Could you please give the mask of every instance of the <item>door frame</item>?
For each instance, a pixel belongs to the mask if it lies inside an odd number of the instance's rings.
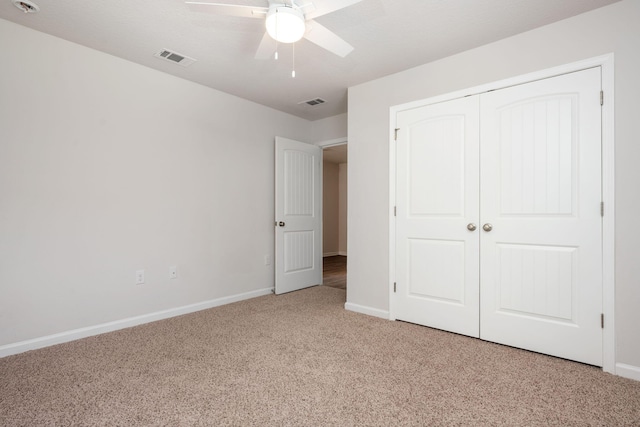
[[[347,145],[348,143],[347,136],[339,138],[334,139],[321,141],[314,144],[324,149],[329,147],[343,145]]]
[[[601,67],[602,89],[604,93],[604,101],[602,108],[602,197],[605,206],[602,227],[603,257],[602,261],[603,311],[605,321],[603,331],[603,371],[616,374],[615,343],[615,191],[615,168],[614,89],[614,53],[604,55],[530,73],[425,99],[390,107],[389,150],[389,204],[388,208],[389,228],[389,320],[395,320],[393,291],[396,274],[395,256],[396,258],[395,243],[396,239],[394,210],[396,201],[396,146],[395,139],[396,117],[399,112],[494,90],[522,84],[595,67]]]

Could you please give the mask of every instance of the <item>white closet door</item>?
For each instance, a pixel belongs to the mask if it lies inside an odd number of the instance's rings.
[[[481,338],[492,341],[600,366],[602,362],[602,334],[600,315],[602,307],[601,200],[601,139],[600,68],[596,68],[487,93],[481,96],[481,224],[491,224],[492,231],[481,231]]]
[[[477,337],[479,332],[478,268],[479,230],[469,231],[468,224],[478,224],[478,97],[475,96],[401,112],[397,115],[398,136],[396,146],[397,169],[396,264],[396,292],[393,297],[394,311],[398,319]]]

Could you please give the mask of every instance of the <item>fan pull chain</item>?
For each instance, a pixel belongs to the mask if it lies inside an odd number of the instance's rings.
[[[278,20],[278,12],[276,8],[276,25],[275,29],[276,33],[276,50],[274,55],[274,59],[277,60],[278,60],[278,49],[279,45],[278,38],[278,27],[279,29]]]
[[[295,68],[295,43],[292,43],[292,71],[291,75],[293,79],[294,78],[296,77]]]

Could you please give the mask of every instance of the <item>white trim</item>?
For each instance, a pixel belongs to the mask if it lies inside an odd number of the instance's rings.
[[[394,106],[390,108],[392,115],[392,124],[395,124],[395,113],[421,107],[426,105],[430,105],[464,97],[483,93],[491,91],[553,77],[590,68],[607,65],[611,66],[613,63],[613,53],[572,63],[530,73],[485,84],[478,86],[428,98]],[[613,80],[610,87],[613,88]],[[605,73],[603,71],[603,82]],[[607,77],[613,78],[613,75]]]
[[[389,312],[387,311],[365,306],[347,302],[345,305],[346,310],[358,313],[372,316],[385,319],[389,319]]]
[[[394,285],[396,274],[396,244],[395,214],[396,198],[396,150],[395,131],[397,124],[396,120],[397,114],[401,110],[400,107],[391,107],[390,111],[389,146],[389,199],[390,203],[388,208],[389,224],[389,281],[388,285],[389,297],[389,320],[396,320],[394,308]]]
[[[623,377],[638,381],[640,381],[640,367],[625,364],[621,363],[616,363],[616,374]]]
[[[614,92],[614,54],[601,57],[602,83],[602,89],[604,93],[604,102],[602,108],[602,198],[605,208],[605,212],[602,225],[603,247],[603,312],[605,316],[605,325],[603,333],[603,371],[616,374],[615,311],[615,138],[614,113],[615,107]]]
[[[396,106],[390,107],[389,152],[389,311],[389,319],[395,320],[393,304],[393,283],[395,279],[395,223],[393,213],[396,198],[395,189],[395,181],[396,167],[394,131],[396,127],[396,117],[399,112],[463,97],[565,74],[599,66],[602,71],[602,89],[604,93],[604,104],[602,108],[602,199],[605,204],[605,214],[603,220],[603,312],[605,316],[605,327],[603,331],[603,371],[616,374],[616,368],[622,365],[615,363],[615,245],[615,161],[614,152],[615,144],[614,121],[614,55],[612,53],[597,57],[486,84]]]
[[[339,256],[339,252],[335,251],[331,251],[333,252],[329,252],[323,253],[323,257]]]
[[[0,346],[0,358],[24,352],[84,338],[118,330],[156,321],[182,315],[265,295],[273,294],[274,288],[264,288],[258,290],[188,305],[137,316],[114,321],[92,326],[68,331],[37,338]]]
[[[345,137],[342,137],[334,139],[322,141],[315,143],[315,145],[316,145],[323,148],[334,146],[343,145],[348,143],[346,135]]]
[[[331,251],[333,252],[329,252],[323,253],[323,257],[340,256],[347,256],[347,252],[345,251]]]

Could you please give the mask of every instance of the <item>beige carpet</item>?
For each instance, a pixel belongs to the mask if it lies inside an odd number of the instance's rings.
[[[0,359],[0,426],[140,425],[335,426],[465,425],[553,426],[640,426],[640,383],[603,373],[600,369],[423,327],[356,314],[344,310],[345,291],[322,286],[281,296],[268,296]]]

